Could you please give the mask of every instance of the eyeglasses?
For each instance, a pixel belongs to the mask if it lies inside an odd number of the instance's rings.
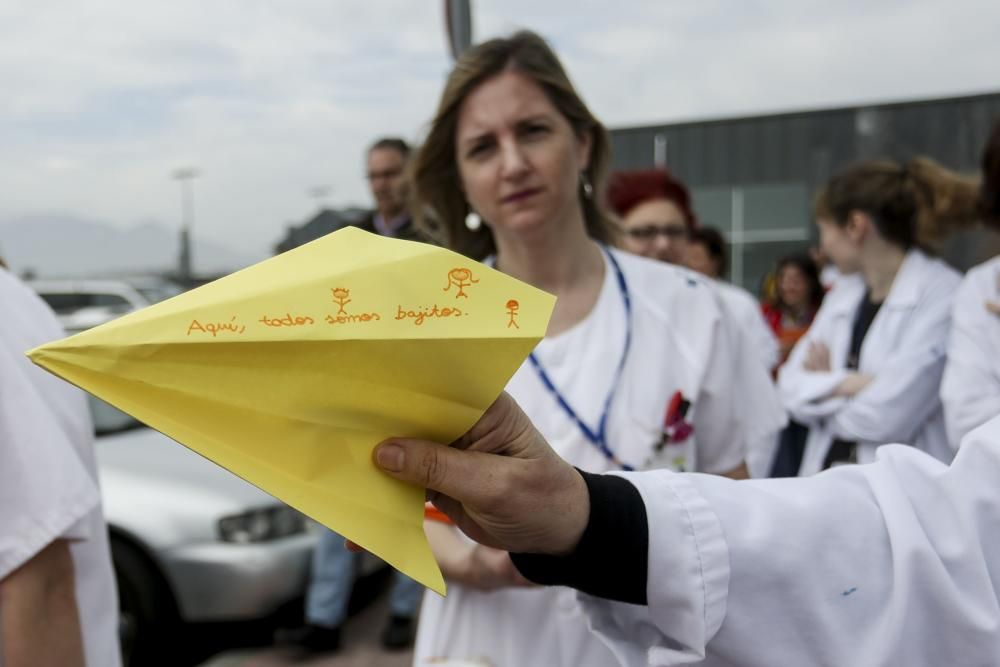
[[[687,227],[675,226],[668,226],[646,225],[625,230],[628,235],[632,238],[639,241],[650,241],[660,235],[664,236],[669,240],[677,240],[688,237],[689,233]]]
[[[366,174],[366,178],[370,181],[385,179],[390,180],[398,177],[403,174],[403,168],[398,168],[396,169],[390,169],[382,171],[371,171]]]

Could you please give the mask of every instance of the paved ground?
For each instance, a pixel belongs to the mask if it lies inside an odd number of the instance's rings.
[[[388,591],[384,591],[377,600],[349,620],[344,629],[341,649],[337,654],[303,659],[290,647],[271,647],[255,649],[242,649],[224,652],[205,663],[200,667],[281,667],[291,665],[313,667],[409,667],[412,661],[412,651],[389,652],[382,649],[379,639],[385,621],[388,617]]]

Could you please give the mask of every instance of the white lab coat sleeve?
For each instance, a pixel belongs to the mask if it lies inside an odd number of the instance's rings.
[[[718,474],[730,471],[746,461],[749,445],[766,434],[778,432],[785,424],[785,415],[768,372],[759,362],[753,339],[726,307],[720,302],[720,316],[711,330],[712,344],[693,418],[697,447],[698,471]]]
[[[640,490],[647,512],[650,533],[646,608],[580,596],[593,628],[627,665],[667,665],[697,662],[717,666],[946,664],[989,665],[1000,655],[1000,604],[996,588],[1000,579],[1000,498],[995,491],[1000,472],[1000,422],[1000,418],[971,433],[951,468],[911,447],[881,447],[873,465],[839,467],[812,477],[736,482],[719,477],[665,472],[620,473]]]
[[[758,356],[764,368],[769,371],[775,367],[780,359],[780,347],[777,339],[761,310],[760,304],[750,292],[735,286],[718,282],[719,290],[725,304],[729,305],[738,327],[744,330],[751,346],[750,350]]]
[[[1000,378],[997,371],[1000,366],[992,357],[990,336],[997,330],[997,317],[986,310],[985,301],[991,296],[988,290],[981,290],[979,283],[986,279],[987,284],[992,282],[992,264],[987,266],[971,270],[957,292],[952,313],[952,325],[949,342],[947,360],[941,386],[941,393],[949,442],[955,449],[965,434],[994,417],[1000,416]]]
[[[45,372],[13,357],[15,353],[0,347],[0,508],[4,508],[0,515],[0,580],[36,555],[41,549],[56,539],[80,540],[90,537],[84,518],[100,504],[99,492],[72,444],[57,424],[56,418],[35,386],[24,377],[25,372]]]
[[[751,328],[755,330],[758,341],[757,345],[764,367],[769,370],[773,369],[780,360],[780,346],[776,337],[764,318],[758,310],[754,323],[750,324]]]
[[[738,371],[742,375],[739,384],[737,412],[746,423],[742,430],[746,445],[746,462],[751,476],[764,477],[770,468],[778,442],[779,433],[787,424],[787,415],[769,371],[770,367],[759,362],[759,358],[753,354],[764,341],[753,333],[752,326],[736,331],[741,340],[736,341],[739,364]],[[763,320],[758,317],[766,329],[765,334],[774,338]],[[779,350],[775,339],[775,351]]]
[[[764,317],[756,301],[751,304],[755,307],[746,314],[745,326],[753,342],[754,348],[757,352],[765,369],[769,371],[775,367],[780,359],[780,347],[777,339]]]
[[[778,375],[778,392],[784,406],[791,418],[803,424],[813,425],[835,413],[843,407],[844,399],[831,395],[846,376],[846,370],[839,368],[829,371],[808,371],[804,367],[810,345],[814,343],[821,343],[829,348],[832,334],[832,317],[830,311],[821,307],[807,333],[797,342]]]
[[[647,606],[632,605],[604,600],[581,594],[580,598],[589,617],[590,626],[608,645],[623,665],[658,665],[695,663],[704,659],[707,644],[718,631],[724,617],[730,570],[729,556],[721,522],[707,500],[689,480],[709,475],[683,475],[664,470],[658,470],[640,474],[618,473],[637,487],[646,506],[649,534],[649,565],[647,585]]]
[[[868,386],[844,404],[828,422],[832,435],[847,440],[860,440],[878,443],[910,442],[925,423],[940,407],[939,390],[945,362],[951,314],[951,297],[955,287],[951,282],[942,280],[923,294],[900,338],[874,378]]]

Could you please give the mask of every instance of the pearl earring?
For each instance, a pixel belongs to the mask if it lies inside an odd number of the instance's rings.
[[[588,199],[593,199],[593,187],[586,173],[587,172],[581,172],[580,176],[584,195]]]
[[[474,211],[470,211],[465,218],[465,224],[466,228],[470,231],[476,231],[480,228],[482,224],[482,220],[480,216],[476,213]]]

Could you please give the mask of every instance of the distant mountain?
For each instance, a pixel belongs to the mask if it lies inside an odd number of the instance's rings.
[[[0,221],[0,255],[15,272],[33,271],[38,277],[86,277],[135,273],[146,274],[168,272],[177,266],[179,247],[178,230],[155,222],[144,222],[132,227],[120,227],[98,221],[62,214],[28,216]],[[201,240],[196,235],[193,250],[195,272],[199,275],[226,273],[242,268],[261,258],[249,258],[226,248],[223,244]]]

